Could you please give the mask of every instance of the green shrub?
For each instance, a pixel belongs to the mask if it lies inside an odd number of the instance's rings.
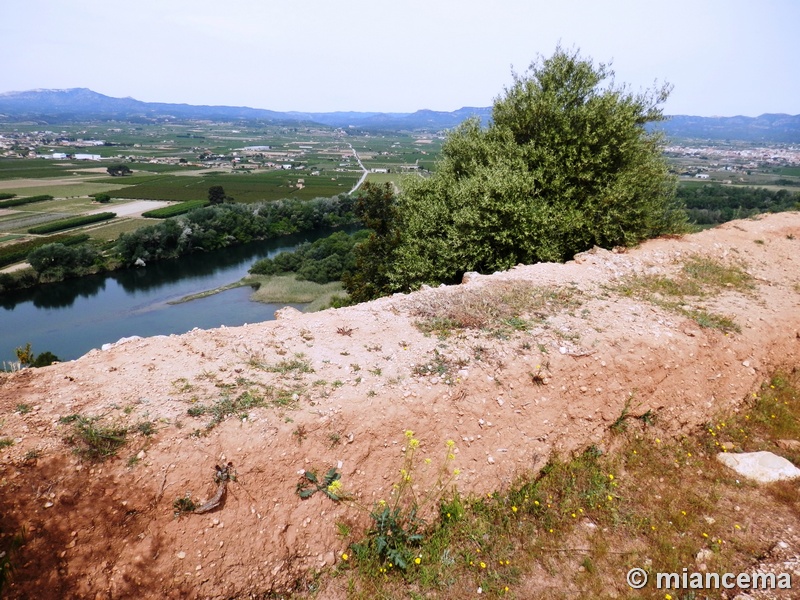
[[[60,243],[64,245],[70,246],[82,243],[90,239],[88,234],[71,235],[63,234],[42,239],[37,239],[20,242],[9,245],[0,246],[0,267],[1,267],[25,260],[29,253],[33,250],[44,245],[51,243]]]
[[[112,212],[105,212],[94,214],[74,217],[51,222],[28,229],[28,233],[35,234],[45,234],[62,230],[72,228],[112,219],[117,215]]]
[[[175,204],[168,206],[148,211],[142,213],[142,217],[164,219],[184,214],[195,209],[204,207],[210,204],[205,200],[193,200]]]
[[[372,227],[376,236],[369,244],[378,258],[364,257],[354,280],[345,281],[346,290],[358,300],[430,284],[457,282],[466,271],[487,273],[542,261],[563,261],[591,247],[630,246],[646,238],[685,229],[685,216],[674,196],[675,183],[662,152],[662,135],[647,130],[647,124],[664,119],[660,106],[668,96],[669,86],[636,94],[613,84],[613,70],[558,47],[552,57],[535,61],[524,75],[514,74],[513,84],[494,103],[491,124],[484,130],[477,119],[467,121],[448,134],[437,169],[430,178],[410,178],[399,199],[373,204],[371,215],[385,230]]]
[[[50,195],[38,195],[34,196],[10,199],[8,200],[0,201],[0,208],[7,208],[45,201],[53,200],[55,198]],[[13,193],[11,197],[15,196]]]
[[[354,269],[355,263],[355,256],[354,249],[357,244],[365,240],[370,233],[365,230],[351,234],[343,232],[337,232],[327,237],[302,245],[292,252],[283,252],[272,258],[267,258],[257,261],[249,270],[250,274],[269,275],[275,275],[294,272],[299,279],[322,284],[340,280],[344,272]]]
[[[33,269],[41,276],[59,279],[66,277],[84,274],[94,266],[99,257],[99,253],[92,247],[86,244],[75,246],[69,246],[59,243],[51,243],[42,246],[30,252],[27,258]]]

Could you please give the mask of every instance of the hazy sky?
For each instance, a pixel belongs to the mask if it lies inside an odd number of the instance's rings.
[[[613,62],[617,83],[627,83],[637,91],[665,81],[675,86],[664,110],[668,114],[756,116],[767,112],[800,113],[800,0],[674,0],[658,2],[650,0],[236,0],[0,0],[0,38],[4,44],[0,67],[0,91],[84,87],[115,97],[129,96],[146,101],[247,106],[277,110],[322,111],[346,110],[411,112],[423,108],[451,111],[464,106],[489,106],[511,81],[511,70],[524,71],[537,54],[549,56],[559,43],[599,62]]]

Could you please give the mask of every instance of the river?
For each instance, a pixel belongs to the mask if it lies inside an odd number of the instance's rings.
[[[331,229],[294,235],[150,264],[146,267],[80,278],[3,295],[0,299],[0,364],[16,360],[15,349],[30,342],[34,353],[50,351],[63,361],[77,358],[92,349],[128,336],[152,336],[184,333],[196,327],[204,329],[258,322],[273,319],[275,310],[285,304],[266,304],[249,300],[251,287],[240,287],[181,304],[168,304],[186,296],[219,287],[240,280],[256,260],[295,248],[298,244],[331,234]]]

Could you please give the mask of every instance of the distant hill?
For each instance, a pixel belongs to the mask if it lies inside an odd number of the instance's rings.
[[[491,117],[491,107],[464,107],[453,112],[421,110],[411,113],[351,112],[283,112],[247,107],[213,106],[144,102],[130,98],[113,98],[82,87],[59,90],[37,90],[0,93],[0,122],[31,120],[47,123],[60,121],[101,120],[152,121],[196,119],[223,121],[238,120],[257,120],[280,124],[315,123],[332,127],[353,127],[369,130],[419,130],[436,131],[453,127],[470,117],[478,117],[485,125]],[[679,115],[657,125],[672,139],[741,140],[755,142],[775,142],[800,143],[800,115],[766,114],[756,117],[737,116],[731,117],[704,117]]]
[[[33,120],[45,122],[96,119],[135,120],[192,119],[225,120],[259,120],[277,123],[316,123],[333,127],[355,127],[367,129],[413,130],[417,129],[436,130],[451,128],[471,116],[477,116],[486,122],[491,112],[490,108],[464,108],[451,112],[423,110],[412,113],[346,112],[317,113],[313,112],[281,112],[247,107],[209,106],[144,102],[129,98],[112,98],[85,88],[74,88],[59,90],[35,90],[0,94],[0,122],[5,121]]]
[[[755,142],[771,142],[800,143],[800,115],[774,114],[763,114],[757,117],[736,116],[732,117],[702,117],[681,115],[671,116],[668,121],[658,124],[658,128],[663,130],[671,138],[685,138],[719,140],[737,140]]]

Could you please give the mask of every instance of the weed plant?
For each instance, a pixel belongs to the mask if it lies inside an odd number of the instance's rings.
[[[119,449],[125,445],[129,429],[120,425],[106,425],[99,423],[100,417],[87,417],[80,415],[72,415],[66,422],[72,423],[72,432],[66,436],[66,442],[74,447],[76,453],[83,458],[96,461],[101,461],[116,455]]]
[[[363,541],[350,545],[356,562],[362,571],[384,573],[392,569],[406,571],[421,564],[420,547],[433,530],[425,519],[438,502],[443,507],[454,500],[446,495],[460,471],[451,467],[455,457],[455,442],[448,440],[444,457],[438,468],[436,482],[424,493],[417,492],[417,479],[420,467],[417,455],[420,443],[411,430],[405,431],[406,443],[403,466],[399,472],[399,481],[393,485],[389,500],[380,500],[370,508],[359,506],[368,512],[372,523]],[[432,463],[432,459],[426,458],[421,462],[426,467]]]

